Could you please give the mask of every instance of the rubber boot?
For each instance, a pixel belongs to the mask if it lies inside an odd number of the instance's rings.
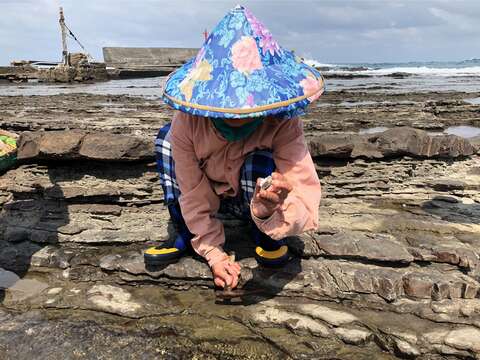
[[[252,226],[253,238],[255,242],[256,246],[255,251],[255,257],[258,263],[263,266],[268,267],[279,267],[283,266],[287,263],[290,258],[289,250],[284,239],[278,240],[278,241],[271,238],[259,230],[253,222]]]
[[[167,206],[176,231],[176,236],[173,242],[169,242],[165,244],[147,249],[144,253],[144,260],[147,265],[159,265],[174,262],[181,258],[187,251],[191,250],[191,240],[193,236],[188,229],[185,223],[178,203],[173,203]]]

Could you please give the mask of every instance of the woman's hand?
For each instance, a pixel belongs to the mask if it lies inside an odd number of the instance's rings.
[[[262,190],[260,186],[261,178],[257,179],[254,197],[251,204],[253,214],[259,218],[267,218],[271,216],[275,210],[281,206],[288,195],[293,189],[292,185],[288,181],[283,175],[277,172],[272,172],[272,184],[268,189]]]
[[[215,264],[212,267],[212,271],[215,285],[223,288],[228,287],[232,289],[238,285],[238,281],[240,273],[241,265],[237,262],[232,262],[229,257]]]

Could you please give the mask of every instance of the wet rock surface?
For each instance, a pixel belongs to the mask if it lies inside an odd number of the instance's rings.
[[[479,105],[467,103],[464,99],[480,97],[480,93],[446,92],[425,92],[397,94],[387,94],[370,90],[344,91],[330,91],[322,96],[322,101],[311,110],[304,118],[306,133],[343,132],[356,132],[362,129],[378,127],[395,127],[406,126],[429,131],[440,131],[454,125],[462,125],[479,126]],[[141,136],[155,136],[160,126],[171,119],[172,111],[169,107],[157,99],[151,99],[122,95],[67,94],[47,96],[0,96],[0,127],[20,131],[80,129],[87,130],[113,132],[119,134],[133,134]]]
[[[288,239],[294,258],[282,269],[264,269],[256,263],[247,225],[237,220],[225,220],[228,250],[234,250],[242,266],[242,287],[262,291],[229,305],[216,300],[209,266],[193,255],[165,267],[145,268],[141,251],[150,243],[161,243],[173,235],[153,161],[153,138],[158,128],[170,118],[171,111],[157,101],[123,96],[71,95],[20,97],[0,97],[0,127],[23,132],[19,148],[19,166],[0,175],[0,353],[7,359],[121,358],[220,359],[292,358],[363,359],[421,358],[426,359],[480,358],[480,159],[476,142],[449,135],[431,135],[431,131],[454,125],[479,125],[480,107],[462,102],[462,93],[444,93],[384,95],[359,92],[333,92],[305,118],[305,131],[323,187],[319,230]],[[374,134],[357,134],[358,129],[382,125],[392,129]],[[341,103],[367,101],[379,103],[362,106]]]

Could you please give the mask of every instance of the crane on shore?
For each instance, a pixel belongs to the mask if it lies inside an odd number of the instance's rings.
[[[66,83],[90,81],[101,81],[109,79],[105,63],[95,61],[65,22],[65,16],[62,6],[59,9],[59,23],[61,32],[62,50],[61,61],[57,62],[29,60],[12,61],[10,67],[0,68],[0,80],[5,79],[11,82],[25,82],[29,81],[50,82],[59,82]],[[79,45],[83,52],[71,53],[68,49],[68,37],[72,38]]]
[[[66,66],[71,66],[70,54],[68,51],[67,40],[67,36],[69,36],[75,40],[84,52],[84,54],[88,60],[93,60],[93,57],[88,53],[83,45],[73,33],[70,29],[66,24],[64,14],[63,7],[60,7],[59,12],[59,22],[61,30],[62,44],[62,64]]]

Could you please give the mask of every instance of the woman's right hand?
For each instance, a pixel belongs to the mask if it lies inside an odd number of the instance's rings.
[[[213,274],[214,280],[215,285],[223,288],[228,287],[232,289],[238,285],[238,281],[240,273],[241,265],[237,262],[231,262],[230,257],[223,260],[214,264],[211,269]]]
[[[253,198],[251,202],[252,211],[255,216],[261,219],[269,218],[273,214],[275,210],[282,206],[289,193],[294,189],[285,176],[277,172],[272,172],[272,184],[268,189],[264,190],[261,187],[261,178],[257,178],[256,186]]]

